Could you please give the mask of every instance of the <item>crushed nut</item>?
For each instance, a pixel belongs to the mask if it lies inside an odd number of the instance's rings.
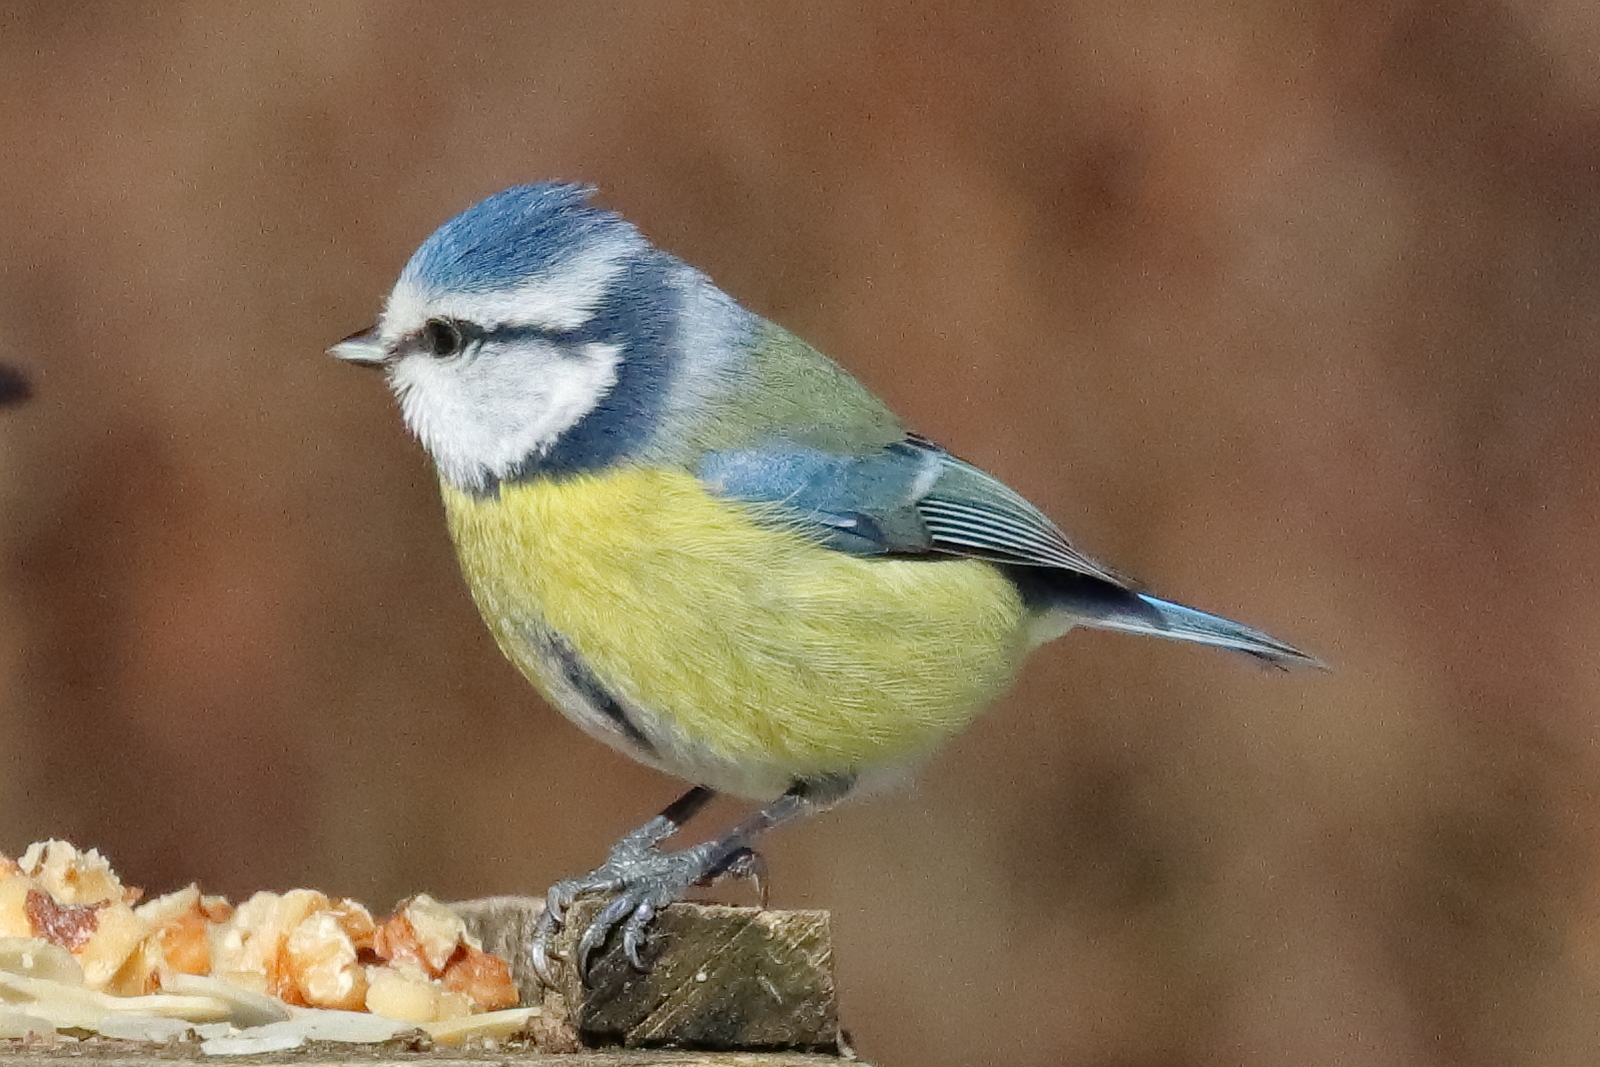
[[[140,905],[134,911],[151,929],[153,939],[159,943],[166,968],[173,972],[189,974],[207,974],[211,971],[210,932],[212,926],[227,921],[233,910],[222,897],[203,896],[193,884]]]
[[[401,964],[390,966],[373,966],[368,968],[368,989],[366,1005],[368,1011],[404,1021],[423,1023],[461,1018],[473,1013],[471,999],[462,993],[447,990],[438,982],[413,965]]]
[[[99,913],[106,903],[78,904],[58,904],[50,894],[40,889],[29,889],[25,897],[24,911],[33,935],[73,951],[79,950],[88,941],[98,925]]]
[[[33,923],[27,907],[29,894],[37,890],[37,885],[31,878],[20,876],[0,881],[0,938],[34,938]]]
[[[148,928],[127,903],[119,899],[104,904],[99,910],[96,926],[87,939],[74,953],[84,970],[85,984],[89,989],[110,991],[127,961],[134,955],[148,935]],[[149,977],[128,975],[122,978],[124,986],[137,987],[150,985]]]
[[[508,1012],[519,1000],[506,962],[485,952],[456,913],[425,894],[406,900],[381,924],[358,902],[305,889],[258,893],[236,908],[191,886],[137,905],[141,891],[124,887],[100,853],[52,840],[31,846],[16,863],[0,855],[0,982],[7,1011],[41,1021],[46,1033],[66,1027],[121,1035],[181,1032],[180,1019],[202,1022],[226,1016],[241,1026],[277,1020],[283,1003],[343,1011],[365,1011],[408,1023],[443,1024],[450,1035],[485,1034],[524,1025],[536,1009]],[[461,1022],[487,1011],[496,1014],[481,1027]]]
[[[341,898],[332,904],[330,911],[337,919],[341,928],[350,939],[357,949],[371,949],[376,927],[375,922],[370,912],[365,906],[350,898]]]
[[[310,915],[294,928],[285,943],[286,972],[293,978],[300,999],[308,1006],[355,1011],[365,1006],[367,993],[367,970],[358,962],[357,947],[340,922],[340,916],[332,910],[321,910]]]
[[[112,871],[109,862],[94,849],[81,852],[66,841],[51,840],[31,845],[17,862],[21,873],[32,878],[60,904],[90,904],[100,902],[123,901],[125,892],[120,881]]]
[[[462,944],[440,975],[441,984],[447,989],[465,994],[482,1010],[514,1009],[520,1002],[519,992],[512,980],[510,968],[506,961],[469,944]]]
[[[430,977],[439,977],[459,946],[469,938],[461,918],[425,893],[403,903],[392,917],[378,928],[373,939],[373,950],[382,958],[394,963],[408,963],[417,966]]]

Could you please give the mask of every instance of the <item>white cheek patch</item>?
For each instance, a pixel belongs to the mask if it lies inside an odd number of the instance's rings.
[[[490,479],[506,477],[530,457],[544,452],[596,407],[616,383],[622,345],[593,343],[575,348],[525,340],[510,348],[479,351],[461,358],[441,360],[422,354],[407,356],[394,365],[390,375],[406,424],[429,452],[444,478],[465,489],[482,489]]]

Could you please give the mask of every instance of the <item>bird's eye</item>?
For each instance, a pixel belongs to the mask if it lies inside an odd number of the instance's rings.
[[[466,345],[466,337],[459,323],[444,319],[431,319],[424,325],[422,332],[423,346],[427,352],[437,358],[446,358],[458,355],[463,351]]]

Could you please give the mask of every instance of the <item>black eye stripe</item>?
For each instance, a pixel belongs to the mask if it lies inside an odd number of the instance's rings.
[[[402,343],[402,348],[440,358],[451,358],[478,344],[488,342],[504,344],[527,340],[542,341],[562,345],[576,345],[609,338],[608,334],[588,326],[572,329],[523,325],[505,325],[486,329],[465,321],[439,318],[429,320]]]
[[[568,345],[583,343],[598,339],[594,330],[587,326],[571,329],[525,325],[502,325],[482,332],[484,339],[504,343],[526,340],[538,340]]]

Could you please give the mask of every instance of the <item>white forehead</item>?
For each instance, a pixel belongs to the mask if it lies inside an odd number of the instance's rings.
[[[527,326],[557,330],[574,330],[588,322],[637,248],[636,241],[617,239],[597,242],[512,286],[485,290],[443,289],[429,285],[407,268],[388,299],[380,330],[384,341],[390,343],[415,331],[431,318],[449,318],[469,322],[488,330],[503,326]]]

